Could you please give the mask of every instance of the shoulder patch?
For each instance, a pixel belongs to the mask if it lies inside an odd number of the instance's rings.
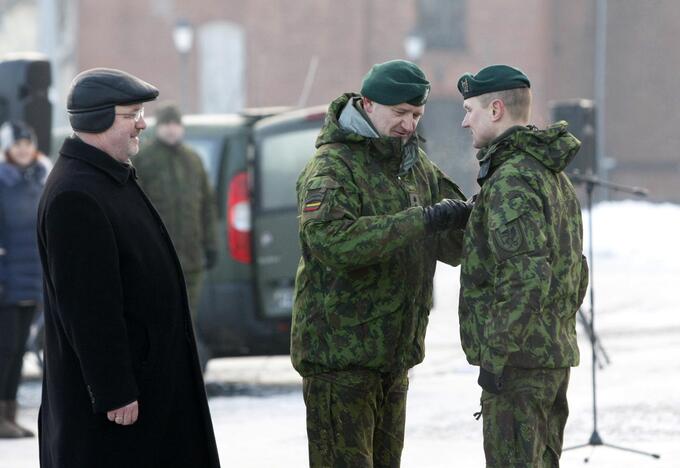
[[[525,242],[524,241],[524,233],[521,224],[516,220],[514,220],[498,229],[493,229],[493,240],[497,247],[501,250],[511,254],[518,252]]]
[[[322,205],[324,198],[325,198],[326,190],[318,190],[308,190],[307,196],[303,204],[302,212],[313,212],[319,210]]]

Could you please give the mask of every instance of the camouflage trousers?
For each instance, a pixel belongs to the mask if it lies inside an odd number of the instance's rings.
[[[198,311],[205,273],[203,270],[192,272],[185,272],[184,274],[188,297],[191,317],[194,325],[195,326]]]
[[[202,340],[197,327],[197,318],[205,275],[204,270],[193,272],[184,272],[191,317],[201,369],[204,373],[207,366],[207,362],[209,358],[209,352]]]
[[[563,434],[568,415],[567,390],[571,369],[523,369],[506,367],[504,371],[504,390],[498,395],[483,391],[481,399],[483,422],[484,448],[487,468],[548,468],[559,467],[559,460],[562,450]]]
[[[406,401],[408,386],[407,370],[393,373],[383,373],[367,370],[354,370],[325,373],[303,378],[303,392],[307,413],[307,428],[310,468],[392,468],[399,467],[404,437]]]

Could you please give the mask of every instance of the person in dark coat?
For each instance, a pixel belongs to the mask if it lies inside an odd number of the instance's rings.
[[[38,203],[45,183],[47,168],[41,161],[44,157],[38,153],[36,137],[32,129],[22,122],[5,122],[0,129],[0,139],[6,161],[0,163],[0,438],[33,437],[33,432],[16,424],[17,404],[16,400],[23,364],[26,342],[35,313],[42,301],[42,276],[36,238],[36,219]]]
[[[157,98],[157,88],[123,71],[99,68],[83,72],[74,79],[67,99],[68,113],[74,135],[64,141],[57,161],[47,181],[38,216],[39,248],[45,275],[45,367],[39,425],[41,467],[47,468],[66,467],[124,467],[128,468],[219,467],[217,450],[190,318],[184,278],[175,250],[159,215],[137,184],[135,171],[129,160],[139,149],[139,134],[145,127],[143,103]]]

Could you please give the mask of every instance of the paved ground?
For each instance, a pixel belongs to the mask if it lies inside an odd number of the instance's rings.
[[[607,228],[600,234],[596,270],[596,328],[612,363],[598,374],[598,426],[600,435],[606,443],[662,454],[660,460],[607,447],[588,447],[563,453],[561,467],[584,467],[584,457],[591,458],[587,466],[602,468],[680,468],[680,314],[675,290],[680,283],[680,251],[670,239],[680,231],[680,208],[676,207],[647,218],[631,233],[629,219],[640,219],[635,208],[625,206],[605,217]],[[402,466],[406,468],[472,468],[484,466],[481,436],[481,422],[473,420],[472,413],[478,410],[479,391],[476,385],[476,369],[467,365],[459,347],[456,311],[458,270],[440,265],[436,279],[436,308],[432,311],[426,361],[411,372],[406,441]],[[207,378],[216,394],[210,402],[223,468],[297,468],[307,466],[306,442],[300,380],[291,368],[287,357],[218,359],[209,364]],[[573,370],[569,394],[571,414],[566,430],[565,446],[587,443],[593,428],[591,375],[589,346],[581,332],[582,365]],[[35,440],[0,441],[0,468],[37,468],[37,445]],[[38,381],[29,381],[21,387],[22,423],[35,427],[39,397]],[[635,254],[644,247],[644,255]],[[666,221],[670,215],[675,223]]]

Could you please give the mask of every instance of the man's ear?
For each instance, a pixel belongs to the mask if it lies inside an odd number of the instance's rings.
[[[374,101],[373,101],[366,97],[362,97],[362,104],[364,111],[371,114],[374,108]]]
[[[504,102],[500,99],[494,99],[490,104],[489,109],[491,120],[492,122],[496,122],[500,121],[503,117],[505,113],[505,106]]]

